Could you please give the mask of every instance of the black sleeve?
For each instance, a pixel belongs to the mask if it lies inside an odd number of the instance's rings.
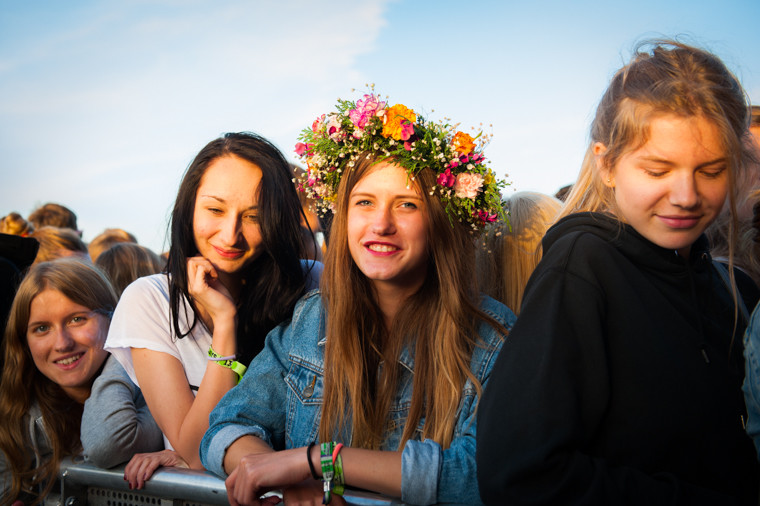
[[[672,474],[652,476],[632,467],[619,466],[584,452],[599,430],[603,430],[605,413],[611,393],[612,373],[609,369],[605,343],[609,325],[606,319],[606,296],[592,278],[569,273],[560,266],[548,267],[540,265],[527,287],[521,312],[494,366],[491,377],[480,404],[477,431],[477,459],[479,488],[482,500],[488,504],[733,504],[732,500],[677,480]]]

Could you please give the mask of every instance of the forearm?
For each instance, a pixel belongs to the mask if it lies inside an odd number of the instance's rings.
[[[345,483],[350,486],[378,492],[393,497],[401,497],[401,482],[402,452],[397,452],[361,449],[344,447],[340,452],[344,473]],[[320,461],[320,449],[318,444],[311,448],[311,460],[318,475],[322,476]],[[304,465],[309,467],[304,456]]]
[[[237,375],[231,370],[209,362],[195,398],[181,425],[177,437],[177,444],[170,440],[175,449],[190,466],[195,469],[202,469],[199,454],[200,441],[208,428],[209,414],[222,398],[237,382]]]
[[[223,463],[225,472],[229,474],[235,470],[239,464],[241,459],[246,455],[255,454],[270,453],[274,451],[269,445],[259,438],[251,435],[247,435],[238,439],[230,445],[225,454]],[[303,463],[308,466],[308,463]]]

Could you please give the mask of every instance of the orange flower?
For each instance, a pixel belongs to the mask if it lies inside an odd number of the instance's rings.
[[[405,141],[409,139],[414,132],[414,123],[416,120],[416,115],[414,111],[401,104],[396,104],[386,110],[385,115],[383,119],[384,123],[382,132],[382,136],[387,138],[390,137],[396,140]]]
[[[474,139],[470,135],[460,131],[455,134],[452,140],[452,147],[461,155],[468,155],[474,150],[475,146]]]

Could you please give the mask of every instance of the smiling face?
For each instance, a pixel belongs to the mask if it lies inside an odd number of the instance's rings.
[[[49,379],[59,385],[73,399],[82,403],[89,397],[91,385],[95,375],[108,355],[103,348],[108,329],[108,318],[74,302],[58,290],[48,288],[39,293],[32,301],[30,307],[30,316],[26,334],[29,348],[34,362],[39,371]]]
[[[650,123],[649,139],[643,146],[622,156],[611,170],[600,164],[601,176],[606,185],[614,189],[615,200],[620,219],[631,225],[644,237],[661,247],[676,250],[683,256],[687,257],[691,246],[717,216],[723,206],[729,188],[727,159],[720,142],[719,132],[716,126],[703,117],[682,117],[670,114],[655,117]],[[593,149],[598,157],[604,153],[605,147],[598,142]]]
[[[231,274],[237,272],[260,253],[262,239],[258,221],[258,190],[262,175],[262,171],[257,165],[233,155],[218,158],[209,164],[197,190],[193,219],[193,230],[195,243],[200,255],[208,259],[220,273]]]
[[[380,163],[356,184],[350,194],[347,219],[348,242],[351,256],[362,273],[370,279],[381,294],[399,290],[406,294],[412,293],[420,287],[426,277],[428,254],[427,235],[428,219],[424,201],[414,186],[407,187],[407,173],[402,167],[388,163]]]

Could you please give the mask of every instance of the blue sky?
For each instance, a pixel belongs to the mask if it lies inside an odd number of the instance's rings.
[[[60,202],[76,211],[86,241],[108,227],[125,228],[154,250],[163,250],[167,219],[181,175],[199,149],[225,131],[251,130],[270,138],[294,161],[293,147],[299,131],[333,106],[337,98],[358,98],[366,83],[374,83],[380,93],[436,119],[448,117],[466,129],[481,125],[495,136],[485,152],[493,168],[512,182],[512,189],[552,192],[575,179],[586,145],[589,123],[597,102],[614,71],[627,60],[636,41],[649,37],[678,36],[716,52],[739,77],[754,103],[760,103],[760,1],[652,1],[623,2],[579,1],[503,1],[349,0],[318,3],[304,0],[240,1],[171,0],[118,2],[101,0],[20,2],[0,0],[0,216],[15,210],[24,215],[46,201]]]

